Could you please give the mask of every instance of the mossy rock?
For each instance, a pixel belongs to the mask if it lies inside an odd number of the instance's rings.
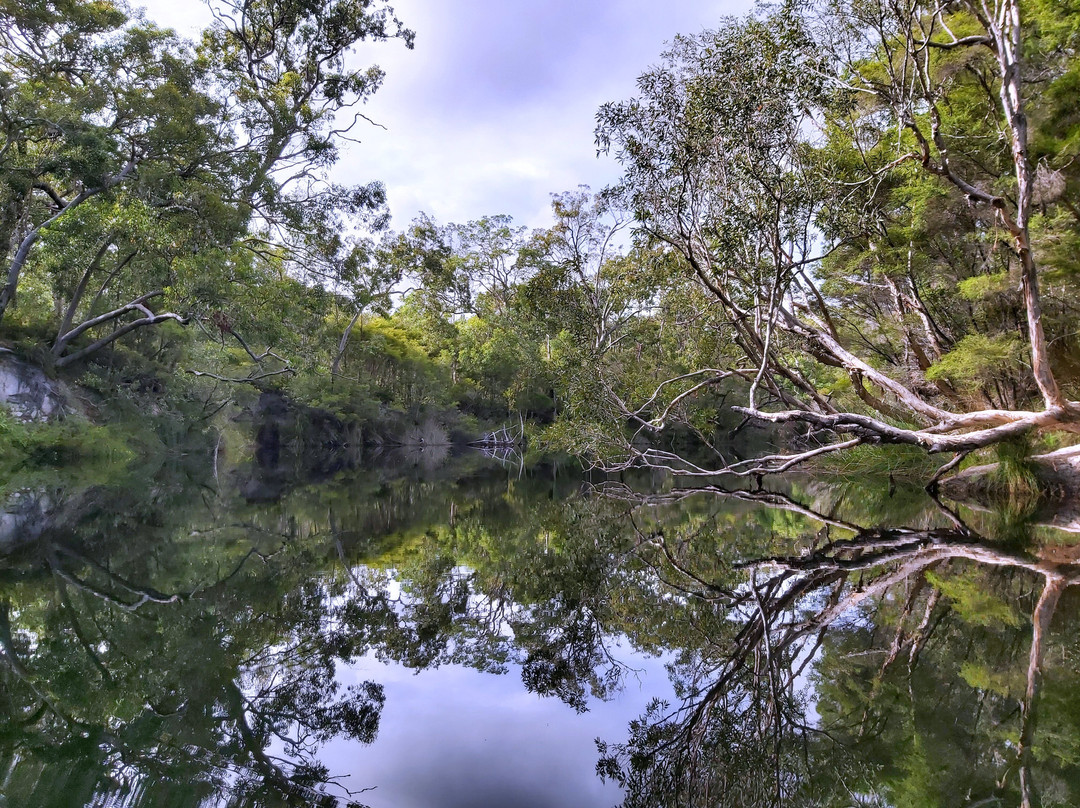
[[[1030,498],[1031,520],[1033,524],[1041,524],[1072,532],[1080,532],[1080,447],[1070,447],[1050,453],[1027,458],[1026,467],[1031,473],[1030,489],[1026,495]],[[1004,464],[999,462],[967,468],[940,483],[939,492],[948,499],[991,510],[1016,497],[1016,491],[1008,475],[1002,473]]]

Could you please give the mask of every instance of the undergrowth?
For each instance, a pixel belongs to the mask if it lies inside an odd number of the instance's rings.
[[[925,483],[945,460],[930,455],[924,450],[918,447],[903,445],[879,445],[863,444],[838,453],[824,455],[812,466],[808,463],[807,468],[815,468],[845,477],[882,477],[891,476],[898,479]]]
[[[0,488],[14,475],[38,469],[68,467],[78,464],[124,466],[136,456],[125,433],[114,425],[99,426],[77,419],[43,423],[24,423],[16,419],[5,409],[0,406]]]

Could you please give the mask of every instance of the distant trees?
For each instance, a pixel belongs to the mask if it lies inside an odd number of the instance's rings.
[[[629,217],[616,197],[592,193],[585,187],[552,196],[553,225],[528,234],[507,216],[492,216],[462,224],[443,225],[423,215],[409,229],[386,240],[390,261],[412,285],[394,318],[416,322],[433,351],[449,362],[454,383],[474,384],[479,397],[466,396],[492,415],[500,398],[506,410],[550,416],[563,405],[572,409],[605,406],[592,388],[600,376],[618,378],[620,384],[654,375],[635,373],[624,353],[628,348],[638,367],[649,367],[657,360],[651,346],[656,336],[656,322],[650,317],[666,272],[662,257],[646,248],[636,249],[628,240]],[[582,423],[570,412],[571,431]]]

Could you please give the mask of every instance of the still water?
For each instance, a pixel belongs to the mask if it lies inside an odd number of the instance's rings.
[[[372,468],[292,478],[251,465],[220,471],[165,462],[95,479],[33,477],[7,484],[0,500],[0,806],[366,806],[381,808],[496,806],[995,806],[1080,804],[1079,554],[1068,534],[1041,527],[1029,515],[969,510],[884,479],[797,478],[763,491],[685,490],[662,478],[589,479],[572,464],[524,468],[470,455],[427,463],[404,458]]]

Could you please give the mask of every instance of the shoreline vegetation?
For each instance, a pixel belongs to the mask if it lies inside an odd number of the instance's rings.
[[[1077,488],[1080,376],[1077,318],[1080,165],[1074,89],[1080,80],[1080,12],[1040,0],[983,3],[781,2],[676,41],[638,80],[636,98],[602,105],[595,120],[598,150],[619,161],[624,175],[614,188],[553,193],[550,226],[529,232],[502,214],[446,225],[424,214],[402,231],[390,231],[383,185],[341,186],[333,173],[347,135],[337,121],[378,90],[383,73],[346,57],[358,45],[413,47],[414,34],[386,2],[211,1],[213,20],[196,42],[186,41],[113,2],[35,0],[1,6],[0,346],[3,350],[5,463],[67,462],[105,447],[118,456],[140,449],[138,436],[125,448],[125,424],[142,418],[166,448],[193,430],[221,434],[230,420],[282,406],[306,413],[305,429],[324,445],[460,445],[568,452],[599,470],[654,469],[679,477],[754,481],[791,471],[881,468],[887,476],[1004,500],[1068,499]]]

